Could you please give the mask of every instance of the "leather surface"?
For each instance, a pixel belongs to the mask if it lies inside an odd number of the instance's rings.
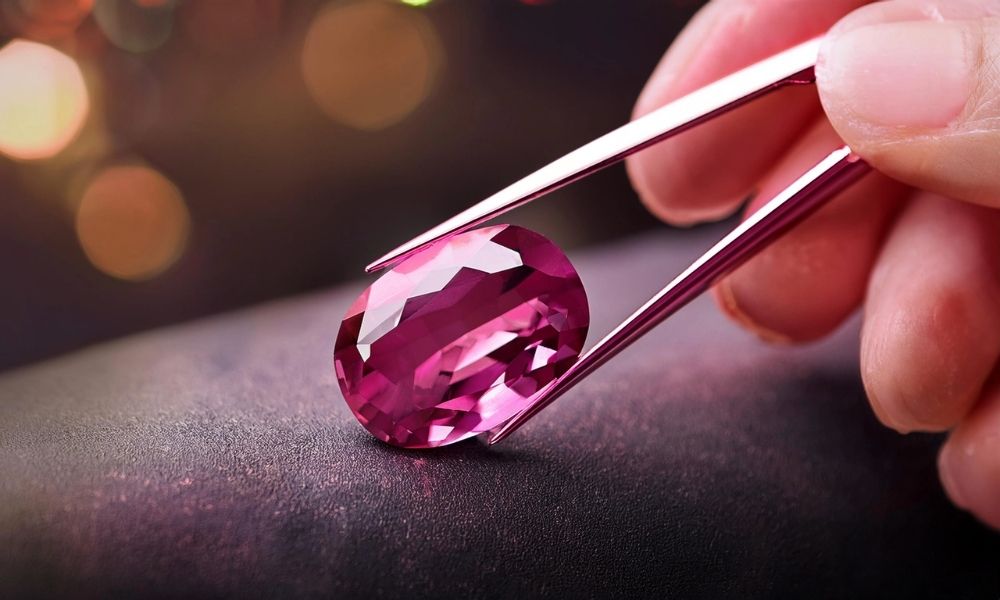
[[[506,443],[491,449],[476,440],[438,451],[404,452],[376,442],[355,422],[340,396],[331,369],[332,344],[343,312],[360,288],[355,286],[140,335],[0,376],[0,596],[246,596],[555,598],[648,595],[688,598],[836,597],[993,598],[1000,596],[1000,538],[948,504],[936,479],[937,436],[895,434],[879,427],[866,405],[856,370],[856,324],[831,339],[806,349],[768,348],[725,322],[704,297],[569,393]],[[581,255],[576,262],[591,294],[594,321],[591,343],[672,276],[720,231],[653,236]]]

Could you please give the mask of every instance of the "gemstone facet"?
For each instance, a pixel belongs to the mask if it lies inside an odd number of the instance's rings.
[[[427,448],[449,444],[498,427],[526,407],[531,396],[571,366],[582,350],[589,324],[589,309],[581,280],[565,255],[549,239],[517,226],[497,225],[462,233],[438,243],[400,263],[367,288],[345,314],[336,342],[333,362],[340,387],[351,410],[368,431],[385,442],[407,448]]]

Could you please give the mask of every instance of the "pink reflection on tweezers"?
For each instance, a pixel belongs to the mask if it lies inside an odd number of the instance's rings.
[[[816,38],[738,71],[617,129],[577,149],[404,244],[367,266],[369,272],[387,267],[434,242],[466,230],[615,163],[632,154],[786,86],[815,83],[814,69],[820,41]],[[490,440],[491,445],[504,439],[575,384],[711,286],[716,281],[761,250],[871,169],[845,146],[836,150],[748,218],[586,353],[568,371],[537,393],[526,408],[493,433]]]

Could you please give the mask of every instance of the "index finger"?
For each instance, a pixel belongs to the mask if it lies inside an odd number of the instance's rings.
[[[667,221],[682,224],[720,217],[735,210],[768,168],[786,151],[793,139],[820,110],[815,90],[798,88],[783,91],[699,127],[669,142],[654,146],[628,159],[627,165],[634,187],[650,210]],[[826,31],[840,18],[869,0],[714,0],[705,6],[684,30],[656,68],[637,102],[634,116],[641,116],[717,79]]]

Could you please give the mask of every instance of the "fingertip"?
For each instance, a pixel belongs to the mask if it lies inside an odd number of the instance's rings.
[[[719,219],[735,212],[751,193],[756,182],[791,146],[795,135],[819,113],[815,90],[807,87],[784,89],[742,108],[633,155],[625,163],[634,188],[644,203],[654,215],[671,224],[687,225]]]
[[[956,506],[970,512],[983,522],[995,528],[1000,528],[1000,395],[994,385],[992,392],[985,396],[978,407],[969,416],[949,437],[939,453],[938,466],[942,486],[947,495]]]
[[[969,506],[967,495],[962,487],[963,483],[960,477],[962,466],[960,465],[961,459],[955,447],[957,443],[950,437],[943,445],[938,456],[938,469],[943,489],[953,504],[960,508],[968,510]]]
[[[997,122],[997,65],[987,58],[995,54],[1000,28],[989,2],[941,0],[903,1],[874,2],[844,18],[831,30],[822,44],[816,69],[817,86],[823,108],[839,134],[851,148],[881,172],[910,185],[950,197],[995,207],[1000,196],[1000,180],[993,159],[1000,134]]]
[[[714,286],[712,292],[715,299],[722,312],[731,320],[745,329],[763,341],[773,344],[785,345],[793,343],[793,339],[785,334],[762,325],[759,321],[750,315],[741,305],[732,287],[731,277],[723,280]]]
[[[634,190],[642,203],[650,213],[663,222],[677,227],[687,227],[721,219],[735,212],[744,201],[745,193],[739,192],[723,196],[705,197],[713,192],[699,183],[696,171],[677,164],[671,159],[677,155],[668,148],[658,148],[656,152],[646,151],[626,160],[626,170]]]
[[[885,364],[889,354],[885,349],[885,338],[878,335],[879,327],[872,327],[872,320],[866,317],[862,331],[860,356],[861,374],[863,386],[873,412],[880,423],[886,427],[902,434],[910,434],[914,429],[911,425],[896,419],[895,414],[899,412],[892,405],[888,406],[883,398],[882,390],[886,387],[885,374],[891,372],[890,368]]]
[[[876,174],[864,179],[758,254],[729,276],[717,292],[728,315],[765,339],[800,342],[816,340],[834,331],[861,304],[869,274],[891,218],[896,214],[899,201],[908,190]],[[761,181],[761,193],[749,203],[747,214],[757,211],[841,143],[826,121],[816,123]]]
[[[909,205],[893,229],[871,277],[861,338],[861,363],[863,380],[879,420],[898,431],[943,431],[957,424],[974,406],[1000,353],[1000,319],[994,302],[1000,295],[995,259],[1000,222],[988,210],[924,194]]]
[[[627,168],[635,190],[652,213],[669,224],[686,225],[718,219],[734,212],[750,193],[754,184],[791,145],[796,135],[820,112],[816,91],[809,85],[780,91],[682,135],[678,139],[659,144],[629,158]],[[865,0],[832,0],[818,4],[813,0],[736,0],[728,2],[709,2],[689,24],[664,56],[638,98],[633,114],[636,119],[723,76],[823,32],[841,16]]]
[[[897,279],[895,290],[873,310],[868,312],[862,334],[862,370],[864,383],[875,411],[883,423],[901,433],[916,431],[943,432],[959,421],[975,402],[996,352],[995,348],[977,348],[973,340],[976,328],[974,315],[980,311],[965,294],[926,281],[918,282],[916,287],[902,288]]]

